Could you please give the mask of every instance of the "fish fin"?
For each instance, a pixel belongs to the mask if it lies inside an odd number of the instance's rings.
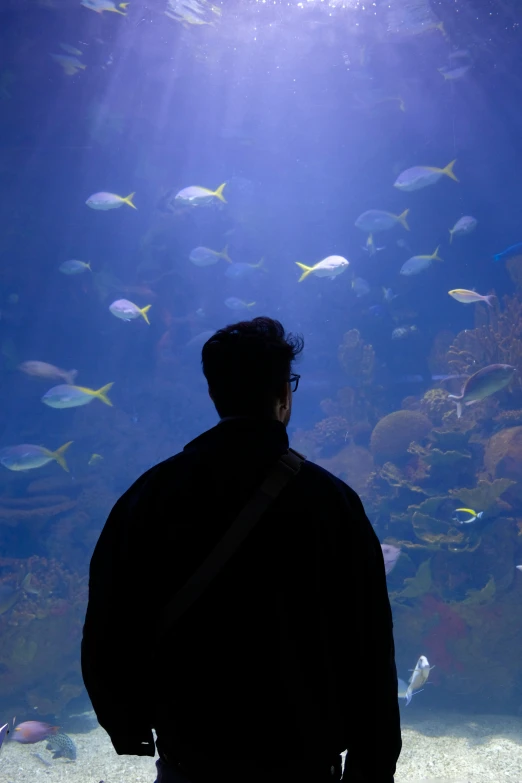
[[[113,404],[108,397],[107,394],[114,384],[113,383],[109,383],[98,390],[94,392],[94,395],[107,405],[112,407]]]
[[[254,268],[258,269],[265,273],[269,273],[268,272],[264,263],[265,260],[263,256],[258,263],[254,265]]]
[[[78,375],[78,371],[74,369],[73,369],[64,374],[64,378],[67,384],[72,385],[74,385],[74,381],[77,375]]]
[[[119,8],[126,9],[129,5],[131,3],[127,2],[123,2],[119,4]]]
[[[220,254],[223,259],[230,263],[233,263],[231,259],[228,254],[229,247],[228,243],[223,249]]]
[[[462,415],[462,406],[461,402],[456,402],[457,414],[457,418],[460,419]]]
[[[410,209],[405,209],[404,212],[397,216],[397,219],[405,229],[409,231],[410,229],[406,219],[408,214],[409,214]]]
[[[139,308],[140,313],[148,325],[150,325],[150,322],[147,316],[147,313],[150,309],[152,305],[148,305],[144,307],[140,309]]]
[[[65,460],[64,456],[63,456],[65,452],[74,441],[69,441],[61,446],[54,452],[48,452],[66,472],[69,472],[69,469]]]
[[[214,196],[224,203],[228,203],[227,202],[223,195],[223,191],[227,183],[223,182],[212,194]]]
[[[31,579],[31,572],[28,572],[22,581],[20,585],[20,589],[26,590],[30,587]]]
[[[454,180],[454,181],[459,182],[458,178],[456,176],[453,171],[453,167],[456,162],[456,158],[447,165],[447,166],[442,169],[442,173]]]
[[[440,250],[440,244],[435,250],[432,255],[431,257],[434,261],[435,260],[442,262],[443,260],[438,254],[439,248]]]
[[[310,267],[303,264],[299,262],[295,262],[298,267],[303,270],[303,273],[297,282],[301,282],[313,271],[313,267]]]
[[[247,307],[252,307],[256,305],[256,303],[254,300],[253,302],[247,303]]]
[[[87,262],[85,265],[88,270],[92,272],[91,263],[92,262]]]
[[[132,200],[135,195],[135,192],[130,193],[128,196],[121,199],[122,201],[123,202],[127,204],[134,209],[137,209],[134,204]]]
[[[452,229],[449,230],[450,237],[449,244],[452,244],[453,238],[453,236],[454,230]]]
[[[484,297],[484,301],[486,302],[488,306],[493,307],[492,300],[497,298],[496,297],[494,294],[492,294]]]

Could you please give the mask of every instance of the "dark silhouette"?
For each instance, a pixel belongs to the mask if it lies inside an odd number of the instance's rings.
[[[286,430],[299,377],[292,373],[292,363],[304,347],[301,338],[286,335],[280,323],[263,317],[219,330],[202,348],[203,370],[221,422],[187,445],[183,452],[148,470],[116,503],[101,534],[91,561],[89,599],[82,646],[82,664],[85,683],[99,720],[119,754],[155,755],[152,729],[156,730],[159,755],[158,781],[190,781],[194,783],[318,783],[340,779],[340,753],[348,748],[344,779],[350,783],[392,783],[401,742],[391,614],[381,548],[357,494],[343,482],[306,460],[201,596],[160,638],[165,607],[212,551],[289,447]]]

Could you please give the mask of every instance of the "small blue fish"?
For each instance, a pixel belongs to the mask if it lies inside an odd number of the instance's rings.
[[[494,255],[492,259],[496,262],[509,260],[508,259],[513,256],[522,254],[522,242],[520,242],[508,247],[508,248],[501,252]]]
[[[389,303],[390,302],[394,300],[398,295],[393,293],[392,289],[390,288],[382,287],[384,301]]]
[[[264,262],[263,258],[256,264],[252,264],[241,262],[232,262],[227,268],[225,272],[225,276],[230,279],[243,279],[254,275],[260,271],[267,272],[266,268],[263,266]]]
[[[59,271],[67,275],[75,275],[84,273],[87,270],[92,271],[90,264],[90,262],[84,262],[79,260],[73,259],[74,260],[69,260],[62,263],[59,268]]]
[[[367,240],[366,245],[361,248],[368,253],[371,258],[378,252],[385,249],[385,247],[377,247],[374,242],[373,233],[369,233]]]
[[[370,287],[368,282],[362,278],[358,277],[352,281],[352,287],[358,299],[370,293]]]
[[[235,297],[230,297],[225,300],[225,304],[229,309],[237,311],[244,310],[255,306],[256,302],[252,302],[248,303]]]
[[[62,67],[66,75],[75,75],[80,69],[83,70],[88,66],[79,61],[77,57],[69,55],[51,54],[50,57]]]

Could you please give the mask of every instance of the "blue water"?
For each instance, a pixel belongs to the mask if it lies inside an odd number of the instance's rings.
[[[356,487],[381,540],[401,547],[402,554],[388,580],[394,615],[399,676],[406,679],[421,654],[435,667],[428,686],[408,706],[517,713],[522,701],[522,576],[521,499],[515,427],[522,424],[522,390],[517,380],[466,410],[460,421],[445,395],[459,392],[464,378],[440,382],[431,377],[470,373],[502,360],[522,371],[520,263],[514,257],[494,264],[493,257],[522,241],[520,216],[521,38],[517,3],[463,2],[301,3],[201,2],[197,13],[172,0],[170,18],[166,0],[132,1],[125,13],[95,13],[75,0],[13,1],[0,9],[0,449],[28,443],[53,451],[68,441],[68,474],[55,462],[17,473],[0,466],[0,584],[17,599],[0,607],[0,724],[14,715],[67,723],[67,716],[87,705],[77,665],[90,554],[113,502],[144,471],[217,422],[200,368],[200,349],[209,332],[239,319],[268,314],[306,338],[290,431],[292,443]],[[41,396],[64,380],[35,377],[18,369],[27,360],[78,370],[77,385],[94,390],[113,382],[110,407],[96,399],[84,406],[60,411],[42,404]],[[383,417],[398,410],[420,411],[430,419],[415,448],[384,457],[375,447],[372,431]],[[458,491],[503,478],[513,481],[466,530],[462,540],[451,522],[454,509],[467,504]],[[360,213],[377,208],[398,215],[408,208],[409,232],[399,225],[375,235],[376,255],[364,251],[368,235],[354,226]],[[446,176],[422,189],[404,193],[392,186],[401,172],[416,165],[443,168],[455,159],[456,182]],[[481,327],[481,349],[458,368],[447,362],[446,351],[459,333]],[[332,281],[312,274],[300,283],[297,262],[312,266],[331,254],[345,257],[350,267]],[[189,253],[198,246],[228,252],[232,262],[266,267],[231,276],[224,258],[209,266],[194,266]],[[182,207],[173,200],[179,190],[196,184],[214,191],[223,182],[226,201]],[[344,364],[339,346],[350,329],[373,356],[371,372],[365,374],[357,357]],[[86,199],[100,191],[133,198],[136,210],[124,203],[108,211],[89,209]],[[442,261],[409,278],[398,272],[412,255],[431,255],[439,244]],[[496,308],[456,302],[447,292],[459,288],[498,295]],[[108,307],[120,298],[150,311],[128,322],[115,317]],[[476,231],[449,241],[449,231],[464,214],[478,219]],[[428,537],[420,535],[418,504],[432,496],[442,499],[427,515]],[[432,450],[461,451],[454,468],[435,466]],[[440,416],[420,401],[430,389],[443,389]],[[65,276],[58,267],[72,258],[90,263],[91,269]],[[441,446],[433,430],[456,433],[457,445]],[[233,311],[224,304],[232,298],[253,306]],[[351,285],[356,277],[369,283],[360,297]],[[67,70],[52,54],[78,58]],[[502,313],[508,313],[512,329],[497,327]],[[465,72],[456,79],[444,78],[456,66]],[[396,297],[386,302],[382,288],[391,288]],[[29,591],[20,585],[32,573]]]

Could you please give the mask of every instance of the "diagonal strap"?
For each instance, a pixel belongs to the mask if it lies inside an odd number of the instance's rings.
[[[249,534],[266,511],[283,490],[293,476],[298,473],[305,457],[290,448],[287,453],[281,456],[276,465],[259,488],[243,508],[214,549],[167,605],[164,610],[159,627],[158,642],[169,629],[192,605],[202,594],[208,586],[212,582]]]

